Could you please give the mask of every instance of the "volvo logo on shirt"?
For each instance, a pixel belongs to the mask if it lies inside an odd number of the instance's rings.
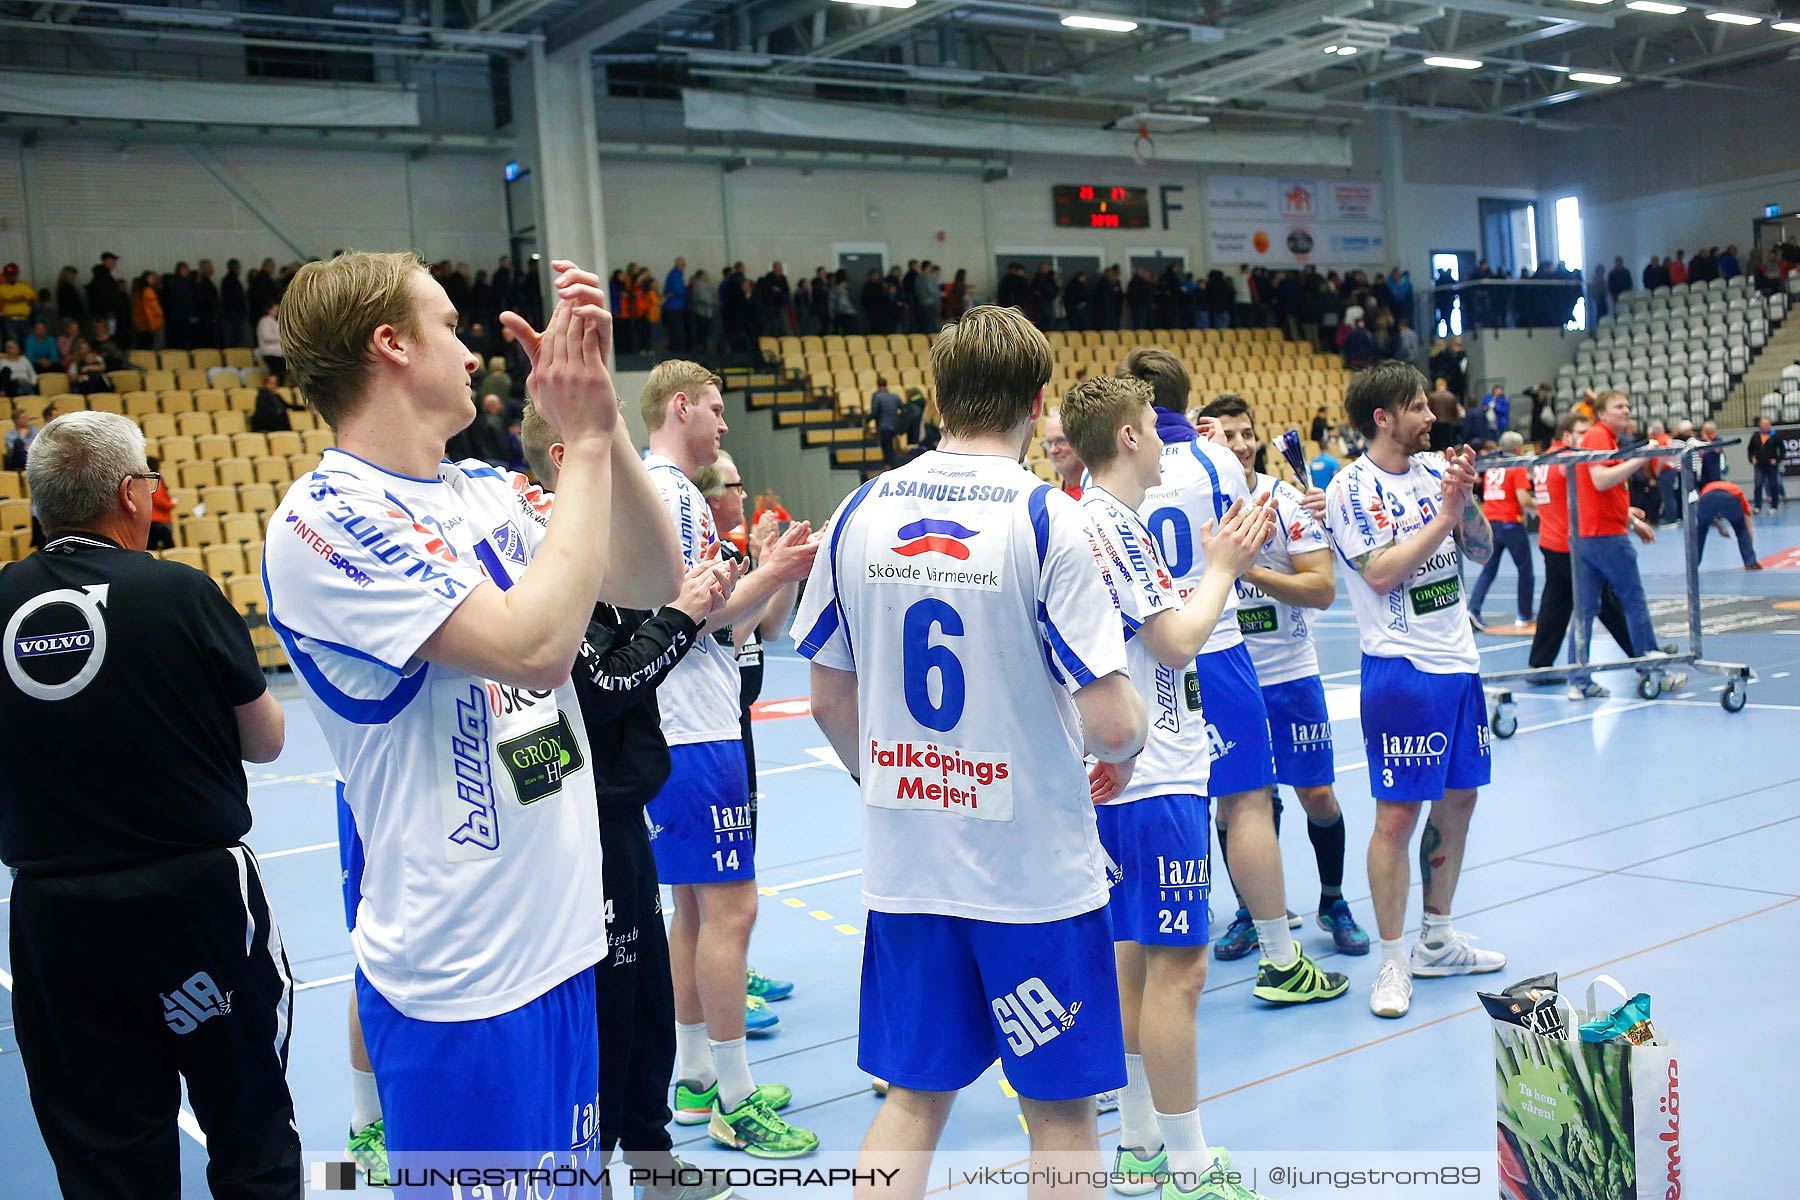
[[[13,614],[4,631],[3,653],[8,677],[21,692],[37,700],[56,701],[72,698],[91,683],[102,667],[107,646],[107,631],[102,610],[107,601],[109,585],[102,584],[43,593],[24,604]]]

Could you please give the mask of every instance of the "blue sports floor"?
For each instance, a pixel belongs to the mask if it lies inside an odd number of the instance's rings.
[[[1717,678],[1696,674],[1678,697],[1641,702],[1628,674],[1601,675],[1615,699],[1571,703],[1560,689],[1518,689],[1518,735],[1495,743],[1494,780],[1477,810],[1455,914],[1458,924],[1512,959],[1493,985],[1556,969],[1572,992],[1601,970],[1653,995],[1656,1025],[1676,1037],[1683,1066],[1686,1175],[1693,1195],[1744,1198],[1794,1195],[1800,1143],[1778,1132],[1800,1071],[1800,1040],[1789,1004],[1800,932],[1800,614],[1774,608],[1783,599],[1800,603],[1800,570],[1740,571],[1731,547],[1713,542],[1701,581],[1724,623],[1738,628],[1779,616],[1786,624],[1710,637],[1709,656],[1752,664],[1759,675],[1745,712],[1728,716],[1716,701]],[[1483,1185],[1448,1194],[1493,1196],[1494,1076],[1488,1028],[1470,979],[1419,980],[1408,1018],[1382,1022],[1366,1009],[1377,958],[1335,959],[1312,919],[1317,877],[1300,816],[1291,802],[1283,839],[1290,905],[1307,916],[1304,945],[1353,979],[1346,999],[1294,1011],[1269,1011],[1250,997],[1254,959],[1214,965],[1200,1015],[1202,1117],[1209,1139],[1240,1151],[1437,1152],[1488,1165]],[[805,715],[760,722],[762,909],[750,959],[763,971],[798,983],[776,1034],[752,1043],[757,1076],[793,1087],[792,1121],[817,1130],[827,1150],[855,1150],[879,1102],[855,1065],[860,944],[857,795]],[[251,774],[255,848],[299,984],[290,1079],[308,1152],[342,1152],[348,1109],[345,1015],[352,961],[342,921],[330,765],[314,722],[284,676],[276,686],[288,705],[288,746],[279,762]],[[1357,719],[1357,643],[1346,599],[1322,617],[1321,649],[1336,731],[1339,794],[1351,829],[1345,890],[1359,918],[1372,928],[1362,861],[1372,811]],[[54,1196],[54,1173],[34,1124],[11,1022],[9,973],[0,1006],[0,1196]],[[999,1164],[1022,1158],[1026,1145],[1015,1104],[992,1070],[958,1102],[945,1147],[981,1150]],[[1680,597],[1679,548],[1671,530],[1640,559],[1652,597]],[[805,697],[806,664],[772,647],[763,700]],[[199,1132],[184,1114],[184,1196],[206,1196]],[[1765,558],[1800,544],[1800,511],[1758,526]],[[1525,664],[1526,638],[1483,637],[1483,661],[1495,669]],[[1490,620],[1511,611],[1510,565],[1489,597]],[[1215,933],[1231,913],[1228,893],[1214,896]],[[1116,1141],[1116,1114],[1098,1118],[1104,1145]]]

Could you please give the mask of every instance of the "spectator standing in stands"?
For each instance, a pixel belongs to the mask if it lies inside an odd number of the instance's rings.
[[[1329,431],[1329,425],[1326,406],[1319,406],[1312,419],[1309,435],[1310,440],[1322,447],[1327,439]]]
[[[1737,245],[1731,244],[1726,247],[1723,253],[1719,255],[1718,264],[1719,277],[1725,280],[1729,280],[1741,274],[1742,269],[1738,256]]]
[[[1424,372],[1428,365],[1423,349],[1423,344],[1418,334],[1412,327],[1410,319],[1403,316],[1398,319],[1395,352],[1395,356]]]
[[[1339,460],[1321,445],[1320,453],[1308,462],[1308,475],[1313,487],[1323,489],[1327,487],[1340,468]]]
[[[1042,261],[1030,282],[1031,319],[1040,330],[1047,331],[1056,328],[1056,305],[1060,295],[1060,289],[1050,261]],[[1149,282],[1147,272],[1145,276],[1146,288]],[[1145,323],[1142,327],[1148,327],[1147,315]]]
[[[54,296],[58,322],[75,321],[79,324],[87,319],[88,311],[76,269],[66,265],[59,274]]]
[[[132,323],[136,331],[136,349],[159,351],[165,347],[165,314],[159,294],[162,279],[155,272],[145,271],[132,284]]]
[[[1524,513],[1535,506],[1529,474],[1524,466],[1490,468],[1482,472],[1480,501],[1494,535],[1496,551],[1483,566],[1470,595],[1469,612],[1471,623],[1478,632],[1485,631],[1482,610],[1485,599],[1499,572],[1503,550],[1512,557],[1517,571],[1517,626],[1528,626],[1532,624],[1535,582],[1530,539],[1524,521]],[[1523,436],[1516,431],[1507,431],[1499,439],[1499,452],[1503,455],[1517,455],[1523,447]]]
[[[482,397],[479,411],[470,430],[470,444],[473,456],[504,470],[511,457],[507,437],[507,429],[502,413],[503,404],[498,396],[488,395]]]
[[[1624,611],[1631,640],[1627,656],[1639,657],[1653,653],[1657,644],[1633,548],[1627,535],[1633,526],[1626,481],[1650,460],[1642,458],[1577,466],[1579,526],[1572,541],[1573,569],[1580,572],[1581,609],[1576,615],[1584,639],[1591,639],[1592,621],[1599,611],[1604,586],[1610,586]],[[1598,397],[1598,419],[1581,440],[1582,450],[1617,450],[1631,423],[1629,395],[1611,390]],[[1578,667],[1570,672],[1570,699],[1599,699],[1611,693],[1592,681],[1587,670]],[[1675,691],[1686,681],[1685,673],[1669,672],[1660,680],[1663,691]],[[1640,674],[1659,675],[1652,668],[1638,667]]]
[[[106,319],[108,334],[129,338],[131,327],[129,299],[113,275],[119,261],[117,254],[103,252],[94,268],[86,289],[87,311],[90,319]]]
[[[258,267],[249,272],[246,284],[246,295],[249,319],[253,322],[260,322],[261,317],[275,304],[279,297],[275,260],[266,258]]]
[[[1615,304],[1621,294],[1633,290],[1633,282],[1631,270],[1624,264],[1622,256],[1615,256],[1613,266],[1607,277],[1608,292]]]
[[[790,287],[782,262],[772,262],[771,269],[757,285],[756,301],[763,336],[777,337],[790,336],[793,332],[790,326],[792,303]]]
[[[900,331],[904,333],[912,332],[919,328],[917,317],[917,291],[920,265],[918,260],[908,260],[905,271],[899,281]]]
[[[1025,275],[1023,264],[1013,261],[1007,267],[997,285],[996,304],[1001,307],[1015,308],[1029,316],[1030,300],[1030,283]]]
[[[287,372],[279,325],[280,303],[273,303],[256,322],[256,350],[269,374],[285,378]]]
[[[802,332],[817,335],[824,335],[832,332],[831,315],[831,302],[832,280],[826,268],[822,266],[817,268],[805,294],[802,309]]]
[[[223,314],[221,295],[214,279],[215,269],[210,259],[200,259],[195,280],[195,310],[192,346],[196,348],[217,348],[220,344],[220,328]]]
[[[36,287],[21,278],[18,264],[9,262],[0,269],[0,335],[23,339],[30,330],[32,309],[37,297]]]
[[[1104,269],[1096,287],[1095,316],[1099,323],[1098,328],[1105,330],[1120,330],[1125,304],[1124,287],[1120,265],[1114,264]]]
[[[967,280],[967,269],[958,268],[948,291],[948,298],[944,318],[948,321],[956,320],[973,305],[973,294]]]
[[[1059,410],[1050,410],[1044,416],[1044,435],[1040,446],[1057,473],[1061,490],[1075,500],[1080,500],[1082,495],[1082,479],[1086,466],[1078,456],[1064,430]]]
[[[1785,494],[1781,473],[1785,449],[1785,437],[1774,429],[1769,417],[1760,418],[1757,431],[1750,436],[1747,446],[1747,455],[1753,470],[1755,505],[1755,512],[1760,515],[1764,510],[1766,493],[1768,511],[1778,511]]]
[[[1702,488],[1696,505],[1695,516],[1697,535],[1696,562],[1703,561],[1707,536],[1716,530],[1722,533],[1728,528],[1735,536],[1743,567],[1747,571],[1759,571],[1764,569],[1757,559],[1752,538],[1752,522],[1751,507],[1741,488],[1727,481],[1717,481]]]
[[[708,355],[716,353],[719,345],[718,326],[718,292],[708,272],[703,269],[694,272],[688,293],[693,347],[697,353]]]
[[[1482,404],[1490,432],[1489,436],[1497,436],[1508,431],[1510,416],[1510,403],[1502,383],[1495,383]]]
[[[194,344],[193,338],[196,321],[196,293],[194,276],[188,262],[178,261],[171,275],[163,277],[162,296],[167,345],[176,349],[191,349]]]
[[[204,574],[146,555],[154,483],[135,422],[115,414],[80,411],[46,428],[31,459],[30,490],[49,537],[44,549],[0,576],[0,611],[27,640],[85,642],[86,649],[27,658],[9,643],[0,715],[13,743],[0,790],[0,858],[16,872],[10,904],[13,1015],[33,1108],[65,1196],[175,1195],[181,1190],[177,1100],[181,1079],[205,1140],[210,1188],[219,1197],[293,1197],[303,1165],[286,1072],[293,1001],[292,976],[255,858],[241,841],[252,826],[242,762],[270,762],[283,748],[283,713],[267,685],[243,620]],[[67,741],[75,731],[102,732],[115,754],[69,754]]]
[[[249,423],[251,432],[268,433],[292,430],[290,412],[305,411],[305,404],[289,402],[280,392],[281,377],[271,373],[265,376],[255,396],[255,404]]]
[[[1661,264],[1660,258],[1652,254],[1642,273],[1642,282],[1644,290],[1648,292],[1659,288],[1668,286],[1669,279],[1667,271]]]
[[[888,292],[878,268],[870,268],[862,286],[861,298],[864,332],[868,334],[886,334],[891,330],[891,304]]]
[[[685,258],[677,257],[664,282],[661,316],[669,353],[676,356],[686,356],[690,345],[689,291]]]
[[[943,289],[941,279],[941,269],[938,264],[927,262],[922,265],[915,283],[914,301],[917,322],[916,331],[935,333],[942,325],[943,299]]]
[[[1688,279],[1688,271],[1684,249],[1678,248],[1674,256],[1665,260],[1665,268],[1667,272],[1669,284],[1673,286],[1685,284]]]
[[[244,282],[240,275],[241,263],[237,258],[228,259],[226,273],[219,285],[222,343],[227,348],[249,346],[250,340],[249,305]]]
[[[1355,321],[1345,339],[1342,355],[1345,366],[1352,370],[1357,370],[1367,366],[1375,357],[1375,342],[1364,321],[1359,317]]]
[[[1089,297],[1088,283],[1085,271],[1077,271],[1064,286],[1062,296],[1064,308],[1070,331],[1077,331],[1090,328]]]
[[[870,396],[870,417],[875,425],[880,444],[884,468],[891,469],[899,464],[896,441],[901,428],[901,416],[902,402],[899,396],[888,389],[888,381],[883,377],[877,377],[877,390]]]
[[[1724,476],[1724,467],[1722,454],[1717,448],[1709,448],[1702,451],[1699,456],[1697,482],[1701,485],[1721,480]],[[1703,422],[1698,440],[1709,447],[1718,440],[1717,427],[1711,420]]]

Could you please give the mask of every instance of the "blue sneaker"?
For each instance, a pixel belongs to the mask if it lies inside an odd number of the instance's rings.
[[[1255,926],[1246,908],[1239,908],[1224,934],[1214,943],[1213,950],[1214,957],[1222,961],[1233,961],[1247,956],[1259,948],[1259,940]]]
[[[770,1033],[780,1024],[780,1017],[769,1009],[766,1002],[759,997],[746,996],[746,1020],[745,1027],[747,1035],[762,1035]]]
[[[794,983],[767,977],[753,968],[747,968],[747,995],[761,999],[767,1002],[775,1002],[786,998],[791,995],[795,987]]]
[[[1327,908],[1318,912],[1318,924],[1331,934],[1337,949],[1342,954],[1354,956],[1365,956],[1370,950],[1370,937],[1356,922],[1346,901],[1340,896]]]

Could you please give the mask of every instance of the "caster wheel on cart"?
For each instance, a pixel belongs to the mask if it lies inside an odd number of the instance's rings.
[[[1490,723],[1491,730],[1498,737],[1503,739],[1510,738],[1516,731],[1518,726],[1516,707],[1509,693],[1502,695],[1496,704]]]
[[[1662,694],[1662,681],[1659,673],[1643,673],[1638,676],[1637,691],[1640,697],[1646,701],[1656,699]]]
[[[1747,686],[1744,680],[1736,678],[1730,680],[1726,688],[1720,695],[1720,701],[1722,706],[1727,712],[1734,713],[1740,712],[1745,706],[1747,702]]]

